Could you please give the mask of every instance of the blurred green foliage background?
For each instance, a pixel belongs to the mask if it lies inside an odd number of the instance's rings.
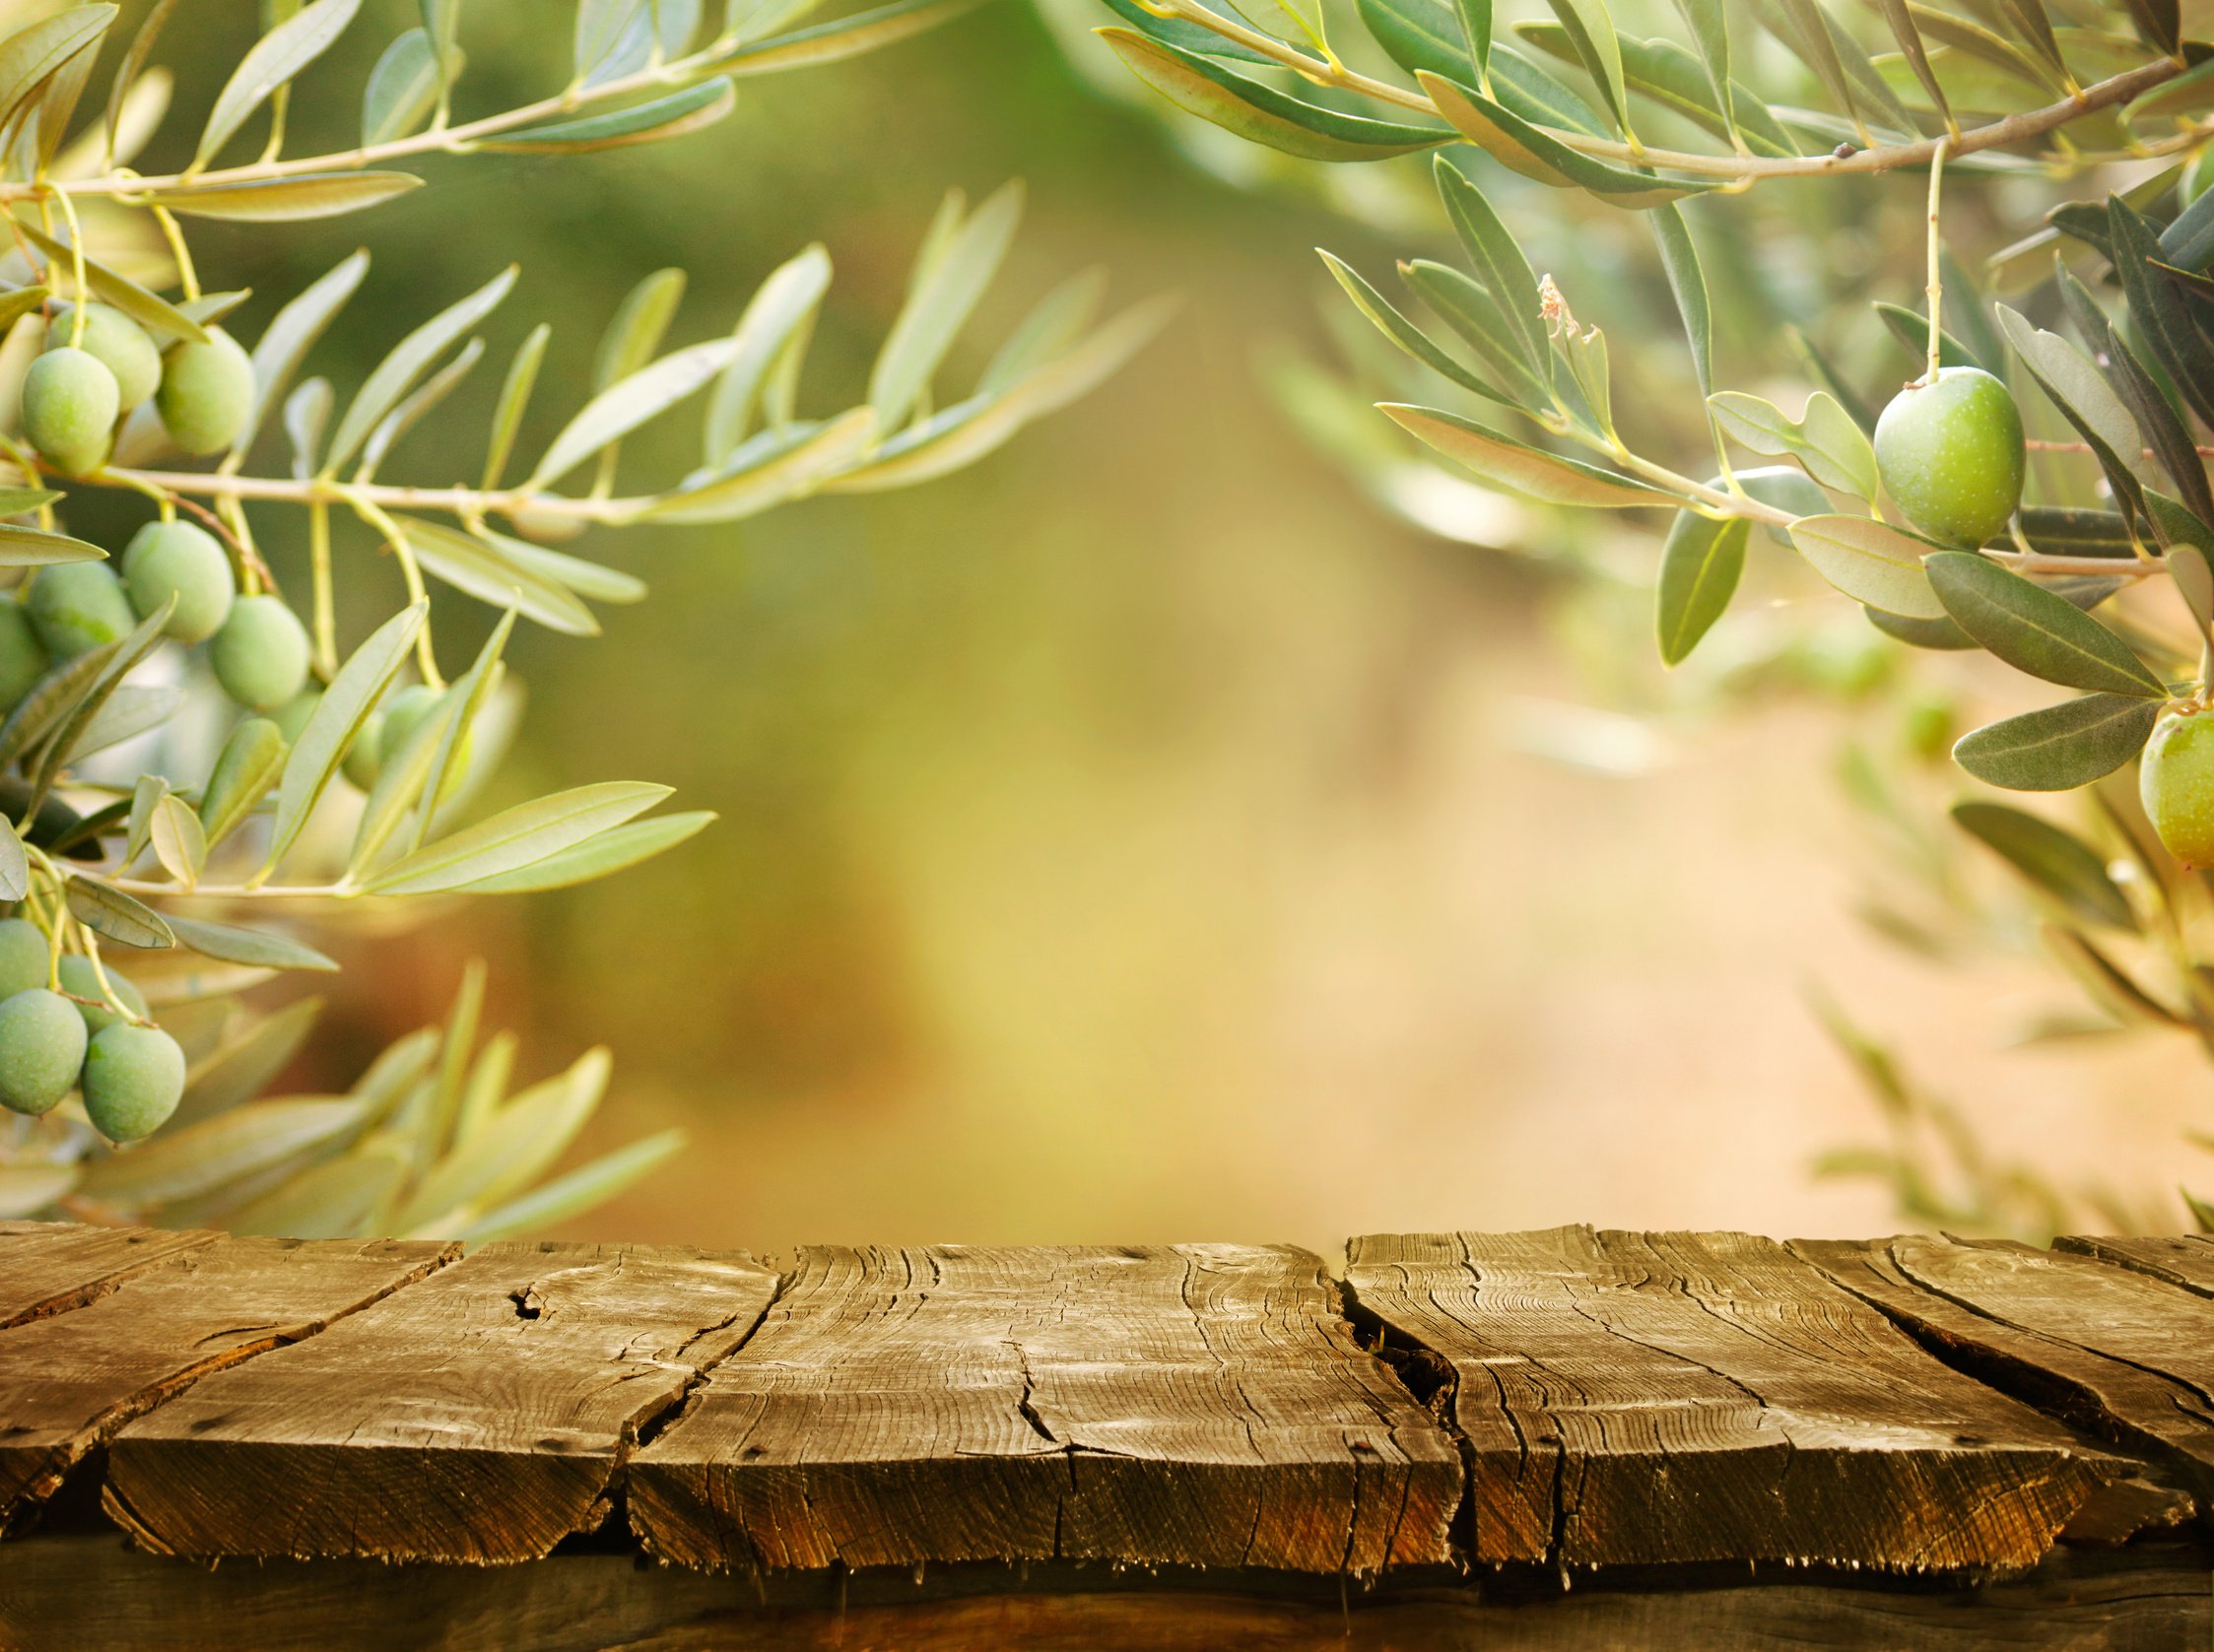
[[[1380,271],[1395,244],[1295,193],[1237,189],[1189,165],[1160,125],[1089,87],[1029,5],[1003,0],[947,29],[848,65],[741,85],[737,116],[684,143],[567,162],[452,161],[372,218],[251,232],[194,230],[208,285],[256,289],[240,333],[365,238],[376,262],[316,366],[347,383],[412,322],[515,259],[524,279],[491,331],[494,363],[540,316],[558,323],[544,386],[581,379],[600,323],[640,274],[673,263],[692,273],[674,340],[720,333],[764,274],[814,238],[837,260],[802,409],[854,399],[939,193],[1029,179],[1029,223],[961,372],[1062,272],[1103,262],[1119,300],[1180,289],[1185,314],[1111,383],[973,470],[911,493],[809,501],[747,527],[600,534],[588,548],[653,586],[592,641],[522,628],[508,654],[532,698],[509,783],[517,795],[615,774],[664,781],[724,818],[695,844],[609,882],[544,896],[453,906],[420,929],[354,941],[301,1089],[343,1086],[391,1035],[438,1016],[470,955],[493,961],[492,1021],[523,1034],[525,1078],[608,1041],[616,1084],[579,1156],[672,1122],[692,1130],[693,1151],[571,1233],[769,1247],[804,1240],[1286,1238],[1327,1247],[1352,1230],[1577,1221],[1815,1232],[1885,1227],[1882,1190],[1810,1178],[1817,1151],[1869,1131],[1864,1099],[1803,1004],[1811,976],[1923,1052],[2009,1142],[2064,1172],[2094,1114],[2109,1176],[2166,1181],[2191,1055],[2161,1047],[2013,1054],[1950,1032],[1964,1011],[2046,985],[2026,961],[1938,971],[1890,952],[1851,919],[1853,838],[1830,775],[1841,712],[1782,693],[1747,719],[1685,723],[1649,762],[1566,764],[1531,731],[1577,722],[1576,624],[1543,569],[1389,523],[1292,430],[1255,369],[1272,347],[1323,348],[1318,240]],[[563,81],[567,35],[529,3],[472,5],[463,104],[507,107]],[[201,108],[252,33],[252,6],[200,7],[164,41],[183,108]],[[439,430],[476,430],[498,384],[488,368],[399,451],[393,479],[443,481]],[[315,84],[353,89],[411,7],[371,5]],[[354,636],[396,604],[398,574],[342,540]],[[295,106],[296,149],[343,147],[357,111],[309,97]],[[626,462],[667,476],[694,462],[685,420],[629,443]],[[297,512],[255,518],[281,573],[301,555]],[[540,394],[538,440],[575,399]]]

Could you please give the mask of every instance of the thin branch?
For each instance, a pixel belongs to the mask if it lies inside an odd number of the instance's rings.
[[[2126,102],[2180,74],[2185,66],[2180,59],[2163,58],[2103,80],[2058,102],[2007,116],[1960,134],[1806,157],[1746,157],[1656,149],[1543,125],[1536,129],[1571,149],[1589,156],[1667,170],[1735,180],[1747,185],[1770,178],[1880,172],[1929,164],[1941,143],[1951,159],[2027,142],[2093,112]],[[1350,91],[1395,106],[1443,118],[1427,97],[1308,55],[1266,33],[1225,18],[1192,0],[1144,0],[1153,15],[1185,20],[1265,56],[1316,85]],[[2172,138],[2145,145],[2118,159],[2142,159],[2188,149],[2207,134],[2202,125]],[[2079,152],[2060,157],[2073,169],[2100,163],[2108,157]]]

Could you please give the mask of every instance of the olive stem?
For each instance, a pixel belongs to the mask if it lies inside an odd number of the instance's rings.
[[[86,329],[90,296],[85,281],[85,257],[82,231],[73,204],[64,196],[59,202],[69,226],[71,245],[71,274],[76,302],[72,305],[70,347],[82,349]]]
[[[411,603],[428,606],[428,594],[417,560],[403,529],[389,514],[349,485],[340,492],[364,521],[386,538],[401,567]],[[447,685],[436,664],[428,616],[415,634],[419,669],[427,687],[442,692]]]
[[[1927,203],[1926,277],[1925,293],[1928,311],[1928,329],[1924,384],[1935,384],[1941,369],[1941,306],[1942,300],[1940,212],[1943,168],[1949,146],[1959,140],[1957,130],[1937,140],[1931,159]]]
[[[569,88],[560,94],[459,125],[435,124],[421,133],[352,150],[284,160],[267,157],[239,166],[148,176],[118,168],[97,177],[46,183],[0,184],[0,201],[65,194],[92,196],[129,196],[222,188],[320,171],[363,168],[417,155],[464,152],[470,144],[547,119],[573,113],[577,108],[652,89],[682,87],[713,73],[720,59],[737,49],[737,40],[719,40],[696,53],[582,89]]]
[[[1746,185],[1769,178],[1881,172],[1924,164],[1942,142],[1954,158],[2025,142],[2096,111],[2124,102],[2176,77],[2182,68],[2174,58],[2162,58],[2093,84],[2075,95],[2040,108],[2018,112],[1953,137],[1887,145],[1871,144],[1842,156],[1834,152],[1810,157],[1741,157],[1648,148],[1540,124],[1536,130],[1581,154],[1663,169],[1732,179]],[[1442,117],[1430,99],[1351,70],[1331,67],[1263,33],[1227,20],[1193,0],[1145,0],[1146,8],[1156,16],[1180,18],[1264,55],[1314,84],[1351,91],[1396,106]],[[2207,134],[2196,125],[2177,137],[2142,146],[2127,159],[2162,156],[2192,146]],[[2065,158],[2075,171],[2107,158],[2084,153]]]
[[[527,488],[487,491],[459,488],[436,489],[385,484],[355,485],[328,478],[268,478],[217,472],[167,472],[107,468],[84,481],[130,488],[144,482],[178,495],[299,503],[367,501],[390,509],[437,510],[457,514],[512,514],[517,511],[602,523],[621,522],[650,504],[651,496],[621,496],[599,499],[542,493]]]

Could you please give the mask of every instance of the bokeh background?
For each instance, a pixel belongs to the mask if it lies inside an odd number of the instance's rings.
[[[1169,126],[1094,86],[1106,49],[1006,0],[933,34],[838,68],[744,83],[734,118],[682,144],[544,165],[493,158],[430,167],[434,185],[366,219],[267,232],[194,231],[208,284],[257,290],[242,331],[364,238],[376,250],[368,286],[316,363],[346,384],[415,319],[517,260],[524,278],[492,331],[493,361],[541,314],[560,324],[545,385],[579,382],[600,322],[638,275],[672,263],[692,273],[676,338],[723,331],[763,275],[814,238],[837,262],[802,403],[832,409],[855,400],[940,192],[1029,180],[1027,227],[964,364],[970,371],[1028,302],[1076,266],[1107,265],[1118,299],[1180,291],[1182,316],[1108,386],[972,470],[913,493],[810,501],[741,528],[606,533],[581,548],[645,576],[654,594],[587,641],[523,630],[508,655],[532,696],[510,781],[517,792],[613,777],[659,779],[722,821],[691,845],[611,882],[551,895],[451,907],[422,929],[355,945],[300,1089],[344,1085],[390,1036],[438,1017],[470,956],[494,964],[491,1023],[522,1033],[526,1078],[611,1044],[617,1080],[577,1156],[675,1122],[692,1148],[637,1191],[567,1227],[571,1235],[779,1247],[801,1240],[1290,1239],[1328,1249],[1354,1230],[1567,1222],[1865,1233],[1897,1223],[1883,1186],[1815,1177],[1818,1154],[1877,1133],[1870,1100],[1807,1007],[1818,982],[2025,1162],[2130,1191],[2171,1187],[2205,1074],[2180,1042],[2008,1043],[2008,1023],[2067,994],[2045,965],[2003,949],[1936,965],[1885,942],[1854,914],[1878,855],[1835,776],[1856,701],[1778,675],[1721,713],[1690,688],[1643,685],[1635,721],[1602,707],[1609,649],[1543,558],[1504,556],[1392,519],[1292,426],[1263,370],[1286,352],[1324,356],[1331,295],[1309,248],[1323,241],[1380,274],[1400,244],[1306,188],[1244,185],[1193,165]],[[563,80],[567,27],[514,0],[470,8],[464,102],[505,107]],[[244,5],[201,9],[164,44],[185,108],[201,107],[252,30]],[[1870,670],[1856,615],[1779,572],[1764,600],[1796,623],[1814,603],[1836,673]],[[488,368],[387,467],[392,479],[445,481],[437,429],[473,430],[498,381]],[[412,8],[372,5],[317,82],[352,89]],[[341,98],[296,106],[296,145],[343,146],[355,110]],[[355,631],[392,604],[398,580],[355,548]],[[683,468],[692,432],[627,445],[641,470]],[[1904,300],[1920,273],[1867,268],[1856,277]],[[299,521],[257,518],[280,559]],[[1617,353],[1660,336],[1620,327]]]

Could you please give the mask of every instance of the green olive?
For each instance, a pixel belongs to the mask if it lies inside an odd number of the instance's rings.
[[[86,307],[83,339],[74,339],[74,314],[71,306],[62,306],[48,326],[46,336],[48,350],[74,345],[101,361],[117,382],[120,409],[127,412],[153,396],[162,376],[162,356],[147,331],[115,307],[95,300]]]
[[[233,699],[253,709],[267,711],[285,704],[299,694],[306,680],[309,663],[309,642],[303,627],[282,600],[269,594],[240,597],[210,643],[211,662],[220,684]]]
[[[55,563],[41,568],[31,583],[26,600],[30,617],[44,647],[57,659],[71,658],[101,644],[117,640],[135,628],[136,620],[122,584],[107,562]]]
[[[149,522],[137,532],[127,546],[121,562],[122,573],[133,607],[142,620],[152,615],[173,596],[176,604],[165,628],[166,634],[187,643],[204,640],[223,626],[235,596],[235,585],[230,562],[222,544],[207,531],[188,521]]]
[[[322,689],[310,685],[270,714],[271,719],[287,743],[297,743],[322,697]]]
[[[399,757],[416,731],[439,704],[442,694],[425,684],[406,686],[394,693],[384,704],[378,748],[379,766],[391,763]]]
[[[103,994],[90,958],[71,953],[62,958],[59,971],[63,990],[72,998],[93,1001],[77,1005],[89,1033],[97,1033],[119,1019],[111,1009],[105,1007]],[[137,988],[112,967],[103,965],[108,983],[117,998],[138,1018],[145,1019],[149,1013],[146,1001]]]
[[[19,601],[0,597],[0,716],[13,709],[47,671],[51,659],[36,632],[32,617]]]
[[[85,1023],[68,999],[39,986],[14,994],[0,1003],[0,1104],[14,1111],[36,1116],[52,1109],[77,1084],[88,1046]]]
[[[122,406],[115,376],[101,361],[88,351],[64,346],[36,357],[27,372],[21,394],[24,433],[42,457],[66,475],[83,475],[99,468],[108,456],[113,429]]]
[[[0,919],[0,1001],[31,988],[46,986],[49,977],[50,947],[46,935],[30,921],[22,918]]]
[[[343,761],[344,774],[357,787],[366,792],[372,788],[383,767],[382,742],[385,714],[380,710],[371,710],[363,721],[348,749]]]
[[[219,328],[209,328],[207,343],[182,342],[172,347],[164,358],[162,380],[154,401],[164,427],[176,446],[190,454],[209,454],[227,447],[241,432],[251,408],[256,383],[249,356],[235,341]]]
[[[1943,367],[1934,381],[1907,386],[1887,406],[1876,425],[1874,446],[1881,482],[1907,519],[1921,532],[1950,545],[1974,548],[2004,532],[2020,501],[2025,468],[2025,439],[2018,410],[2004,382],[1977,367]]]
[[[186,1076],[186,1060],[176,1041],[161,1029],[116,1022],[93,1036],[84,1054],[81,1080],[86,1112],[97,1129],[113,1142],[135,1141],[153,1133],[173,1113],[181,1097]]]
[[[2140,773],[2140,797],[2146,813],[2166,849],[2188,868],[2214,867],[2214,713],[2170,712],[2160,718],[2144,751]]]

